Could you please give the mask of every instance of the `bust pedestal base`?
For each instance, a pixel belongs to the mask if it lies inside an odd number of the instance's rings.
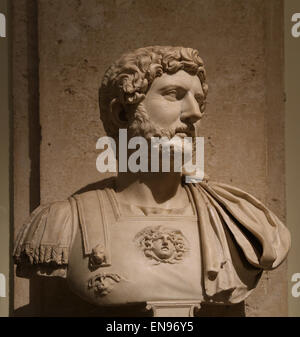
[[[198,300],[193,301],[188,300],[184,301],[148,301],[146,304],[146,310],[153,310],[153,317],[194,317],[194,311],[200,309],[202,301]]]

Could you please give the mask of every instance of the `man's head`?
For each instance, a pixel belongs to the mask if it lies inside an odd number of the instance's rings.
[[[138,49],[125,54],[110,67],[105,73],[99,93],[100,115],[108,135],[117,139],[119,128],[127,128],[130,136],[141,135],[147,138],[154,136],[172,138],[176,132],[191,130],[194,122],[201,117],[205,108],[205,101],[208,89],[205,79],[205,71],[202,60],[195,49],[180,47],[155,46]],[[188,113],[189,109],[194,109],[194,116]],[[158,93],[161,93],[162,100],[158,101]],[[173,111],[172,117],[168,111]],[[182,116],[176,119],[177,114]]]

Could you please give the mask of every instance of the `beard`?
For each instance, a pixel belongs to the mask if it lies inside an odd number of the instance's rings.
[[[166,137],[170,139],[174,137],[176,133],[175,128],[161,128],[155,123],[151,121],[145,107],[143,103],[140,103],[137,107],[129,121],[128,134],[129,138],[133,137],[138,136],[144,137],[147,141],[151,140],[151,137],[160,137],[158,138]]]
[[[128,133],[128,138],[137,137],[144,137],[148,143],[150,149],[157,146],[150,141],[154,136],[162,140],[163,146],[159,146],[159,152],[168,151],[170,155],[171,162],[174,162],[175,153],[178,152],[187,154],[187,158],[189,158],[188,163],[195,163],[196,148],[195,135],[195,130],[193,125],[188,125],[180,121],[176,126],[167,128],[162,128],[152,121],[151,120],[143,103],[140,103],[132,114],[129,120]],[[191,137],[193,141],[188,142],[181,137],[175,135],[179,133],[186,134],[186,137]],[[194,173],[185,171],[185,165],[182,165],[182,175],[191,175]],[[150,159],[150,152],[149,157]]]
[[[129,120],[128,135],[129,138],[137,136],[144,137],[147,141],[151,140],[151,137],[158,137],[160,138],[165,137],[171,139],[179,133],[186,133],[187,137],[191,137],[194,138],[195,133],[195,129],[192,124],[188,125],[179,121],[177,126],[166,128],[162,128],[160,127],[150,119],[144,104],[140,103],[132,114]]]

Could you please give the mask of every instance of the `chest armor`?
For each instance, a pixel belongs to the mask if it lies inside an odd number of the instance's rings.
[[[252,292],[260,278],[263,269],[271,270],[278,267],[286,258],[291,242],[289,232],[279,219],[257,199],[242,190],[228,185],[212,182],[185,185],[190,204],[180,210],[143,209],[139,207],[133,211],[125,208],[122,202],[118,203],[112,182],[104,182],[101,189],[87,192],[73,196],[66,200],[39,206],[31,215],[22,228],[17,237],[13,255],[17,266],[17,275],[31,277],[29,272],[48,277],[66,277],[73,291],[85,300],[97,305],[119,305],[132,303],[177,300],[223,304],[227,305],[241,302]]]
[[[146,215],[136,215],[122,214],[115,193],[111,188],[102,190],[93,191],[83,199],[79,196],[77,200],[80,223],[80,229],[77,233],[70,253],[67,279],[72,290],[86,301],[98,305],[120,305],[160,300],[202,300],[201,257],[199,234],[196,213],[193,205],[193,215],[156,214]]]

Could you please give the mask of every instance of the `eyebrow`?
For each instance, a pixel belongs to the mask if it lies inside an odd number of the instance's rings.
[[[183,90],[188,91],[188,89],[180,85],[174,84],[167,84],[158,90],[160,91],[158,92],[162,92],[169,89],[179,89]],[[198,91],[199,92],[195,92],[194,96],[201,96],[199,97],[204,98],[204,94],[202,90],[202,92]]]

